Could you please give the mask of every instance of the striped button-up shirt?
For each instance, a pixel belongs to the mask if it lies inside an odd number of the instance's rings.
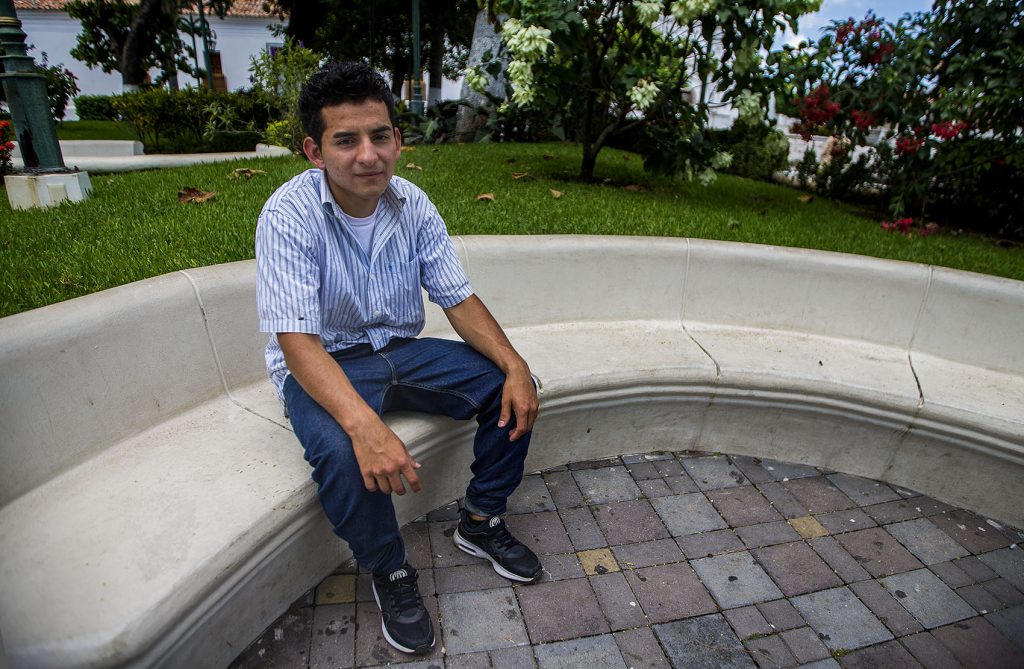
[[[286,182],[267,200],[257,222],[255,250],[257,265],[257,304],[261,331],[271,333],[265,354],[268,372],[280,395],[288,370],[275,333],[284,332],[317,334],[328,353],[366,342],[378,351],[394,337],[414,337],[421,332],[425,321],[421,285],[431,300],[444,308],[455,306],[473,293],[439,213],[422,190],[400,177],[393,177],[379,204],[370,256],[366,255],[346,226],[321,169],[311,169]]]

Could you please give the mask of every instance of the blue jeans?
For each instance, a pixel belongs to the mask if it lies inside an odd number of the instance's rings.
[[[477,515],[499,515],[505,512],[507,499],[521,481],[531,434],[510,443],[509,436],[514,420],[501,429],[497,425],[505,376],[490,360],[464,343],[431,338],[394,340],[375,353],[369,345],[360,345],[331,354],[359,394],[378,415],[390,410],[409,410],[446,415],[458,419],[477,418],[472,477],[466,492],[466,508]],[[291,423],[309,461],[322,505],[335,533],[347,542],[360,565],[377,574],[389,573],[401,567],[406,557],[390,494],[367,491],[349,437],[335,420],[289,374],[284,385],[284,394]]]

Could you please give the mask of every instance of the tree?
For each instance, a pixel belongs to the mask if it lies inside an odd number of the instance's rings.
[[[769,89],[762,75],[761,51],[770,48],[777,33],[786,25],[796,29],[798,16],[818,8],[819,0],[571,0],[537,0],[531,3],[503,0],[496,8],[513,17],[502,24],[502,37],[510,58],[505,74],[510,84],[510,106],[535,112],[539,117],[550,119],[582,144],[581,178],[592,179],[598,154],[613,136],[635,129],[643,136],[639,143],[647,168],[702,176],[705,183],[715,176],[709,168],[714,152],[704,135],[710,109],[719,102],[713,92],[728,102],[742,96],[766,108]],[[499,72],[498,59],[481,68],[493,76]],[[476,70],[470,78],[483,84],[484,71]]]
[[[193,65],[190,59],[195,57],[194,49],[180,38],[179,30],[194,31],[198,29],[189,22],[182,20],[180,13],[194,7],[196,3],[183,0],[141,0],[137,3],[126,0],[73,0],[63,7],[67,14],[81,22],[82,30],[71,53],[73,57],[91,67],[99,67],[106,73],[116,71],[121,73],[124,90],[129,91],[138,89],[146,84],[149,70],[157,68],[163,72],[162,79],[169,82],[176,81],[177,70],[199,77],[201,73]],[[234,0],[206,0],[203,5],[215,15],[222,18]]]

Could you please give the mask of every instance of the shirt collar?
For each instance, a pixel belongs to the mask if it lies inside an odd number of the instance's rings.
[[[320,170],[320,199],[322,208],[340,218],[341,208],[336,202],[329,188],[328,180],[323,170]],[[398,188],[394,177],[392,177],[382,197],[389,206],[399,212],[402,210],[407,199],[406,195]]]

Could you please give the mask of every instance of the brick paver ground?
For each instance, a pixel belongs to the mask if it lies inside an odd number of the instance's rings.
[[[546,569],[540,584],[514,585],[496,575],[486,564],[457,550],[450,541],[459,513],[454,502],[404,527],[410,562],[419,570],[422,595],[434,616],[437,646],[427,657],[398,654],[384,642],[367,575],[348,563],[301,599],[233,662],[232,669],[271,667],[287,669],[399,666],[403,669],[721,667],[1024,667],[1024,533],[899,487],[802,465],[738,456],[664,453],[582,462],[527,476],[509,505],[508,526],[540,555]]]

